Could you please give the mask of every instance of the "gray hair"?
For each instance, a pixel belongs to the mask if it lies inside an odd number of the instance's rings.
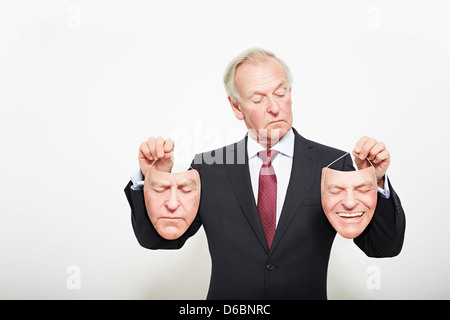
[[[252,62],[263,61],[268,59],[273,58],[279,62],[282,66],[285,72],[287,80],[287,85],[289,89],[293,81],[292,75],[288,67],[284,61],[278,58],[272,53],[266,50],[259,48],[250,48],[240,54],[231,61],[228,65],[225,71],[224,78],[224,82],[225,88],[227,95],[233,103],[240,103],[241,99],[240,95],[235,83],[235,74],[238,67],[245,62],[249,61]]]

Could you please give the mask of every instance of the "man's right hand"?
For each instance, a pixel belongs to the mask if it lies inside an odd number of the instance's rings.
[[[148,169],[153,162],[158,159],[155,163],[156,169],[162,171],[167,172],[171,172],[173,165],[173,157],[174,141],[169,138],[165,140],[161,137],[153,138],[155,137],[151,137],[146,141],[142,142],[139,149],[139,154],[138,156],[140,168],[143,175],[146,176]]]

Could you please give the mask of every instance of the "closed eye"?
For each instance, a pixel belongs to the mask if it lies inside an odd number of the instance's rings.
[[[331,188],[328,190],[331,194],[335,195],[339,195],[338,194],[342,193],[343,189],[342,188],[338,188],[334,187],[335,188]]]
[[[153,187],[152,190],[157,193],[162,193],[167,190],[168,190],[168,188],[162,187]]]
[[[183,187],[179,189],[184,193],[188,193],[194,190],[193,189],[193,188],[189,186],[185,186],[187,187]]]
[[[252,99],[252,102],[255,104],[259,104],[263,101],[263,97],[259,96],[260,97],[254,97],[256,98]]]
[[[375,184],[369,182],[365,183],[355,186],[355,190],[358,192],[362,193],[366,193],[374,189],[374,185]]]
[[[280,97],[284,97],[286,93],[286,88],[282,86],[278,88],[274,93],[276,96]]]

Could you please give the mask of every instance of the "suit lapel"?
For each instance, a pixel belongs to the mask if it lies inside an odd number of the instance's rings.
[[[312,159],[311,150],[312,146],[302,137],[301,137],[294,128],[295,138],[294,154],[291,173],[288,187],[284,203],[274,238],[271,248],[271,253],[275,249],[278,243],[307,194],[312,185],[315,170],[315,166]]]
[[[248,163],[248,157],[246,145],[248,137],[247,135],[246,137],[226,150],[227,154],[231,154],[234,156],[226,159],[232,160],[234,161],[227,161],[227,167],[232,187],[239,202],[242,210],[259,241],[267,253],[269,252],[267,242],[256,205],[252,187]],[[245,149],[245,157],[242,156]]]

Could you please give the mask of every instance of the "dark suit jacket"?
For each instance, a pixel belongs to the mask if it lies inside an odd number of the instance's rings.
[[[299,135],[294,128],[295,142],[292,170],[287,192],[271,249],[269,250],[260,220],[251,185],[246,150],[247,137],[232,145],[196,156],[191,166],[200,172],[202,185],[200,205],[196,218],[188,230],[177,240],[165,240],[157,233],[148,217],[145,206],[143,192],[130,190],[131,182],[127,185],[125,191],[132,210],[132,223],[137,240],[143,247],[151,249],[178,249],[203,225],[207,237],[212,263],[211,277],[207,299],[327,299],[326,290],[327,271],[330,252],[336,232],[327,219],[322,209],[320,187],[321,169],[345,153],[343,152],[308,140]],[[393,257],[400,253],[403,243],[405,227],[405,216],[398,197],[390,184],[391,197],[387,200],[379,195],[375,213],[371,222],[363,233],[352,241],[370,257]],[[336,169],[345,170],[354,170],[351,158],[348,154]],[[240,159],[238,150],[245,150],[245,154],[241,154]],[[211,159],[215,159],[215,163],[211,163]]]

